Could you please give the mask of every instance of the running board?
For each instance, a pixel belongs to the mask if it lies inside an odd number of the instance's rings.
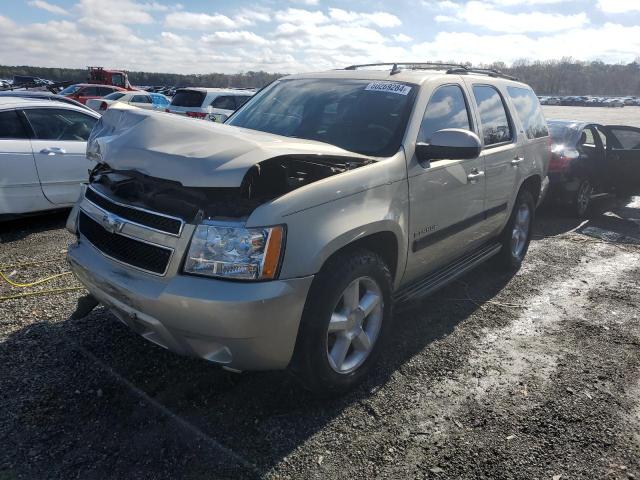
[[[461,257],[455,261],[443,267],[428,275],[400,288],[394,295],[394,300],[399,303],[415,300],[430,294],[443,287],[498,253],[501,248],[501,244],[497,243],[491,243],[475,250]]]

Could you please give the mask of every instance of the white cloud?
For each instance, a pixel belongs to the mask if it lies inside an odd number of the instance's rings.
[[[298,25],[313,25],[325,23],[329,21],[329,17],[319,10],[315,11],[312,11],[301,9],[290,8],[286,10],[277,12],[275,18],[278,22],[285,23],[290,23]]]
[[[242,46],[259,45],[264,45],[268,43],[263,37],[259,36],[252,32],[246,31],[219,31],[211,34],[202,36],[200,40],[217,45],[238,45]]]
[[[606,13],[619,13],[636,12],[640,12],[640,2],[637,0],[599,0],[597,5],[599,9]]]
[[[632,62],[640,48],[640,26],[627,27],[617,24],[608,23],[600,27],[583,28],[567,30],[544,36],[533,38],[523,34],[484,35],[465,32],[442,32],[436,35],[435,40],[414,45],[411,49],[413,57],[448,60],[469,61],[476,64],[503,61],[509,63],[522,58],[541,60],[569,57],[582,60],[594,60],[599,59],[609,62]]]
[[[28,2],[29,5],[49,12],[58,15],[69,15],[69,12],[65,9],[57,5],[49,3],[43,0],[33,0]]]
[[[234,21],[236,22],[236,26],[249,26],[254,25],[259,22],[270,22],[271,18],[270,14],[268,10],[255,10],[243,9],[234,16]]]
[[[456,17],[470,25],[483,27],[492,31],[510,33],[545,32],[564,31],[582,27],[590,22],[585,13],[567,15],[552,13],[531,12],[527,13],[508,13],[497,9],[484,2],[476,1],[469,1],[463,9],[456,13]],[[441,17],[441,21],[446,19]]]
[[[459,18],[445,15],[438,15],[434,18],[436,22],[441,23],[460,23],[461,21]]]
[[[191,29],[202,30],[221,28],[232,28],[237,25],[233,20],[225,15],[219,14],[213,14],[213,15],[202,13],[180,12],[174,12],[167,15],[164,21],[164,25],[169,28],[191,30]]]
[[[395,41],[398,42],[407,43],[405,42],[409,42],[413,39],[411,37],[401,33],[397,34],[395,34],[392,36]]]
[[[309,6],[315,6],[319,4],[319,0],[291,0],[293,4],[294,3],[301,4]]]
[[[342,22],[357,25],[367,26],[371,25],[386,28],[400,26],[402,23],[398,17],[392,14],[385,12],[361,13],[335,8],[329,8],[329,15],[332,21]]]

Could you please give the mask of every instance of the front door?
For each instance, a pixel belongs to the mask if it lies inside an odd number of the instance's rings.
[[[27,130],[24,123],[15,110],[0,111],[0,172],[0,215],[7,214],[17,214],[48,209],[52,207],[43,195],[38,177]]]
[[[403,282],[409,282],[445,264],[474,246],[481,238],[484,205],[485,185],[484,165],[482,158],[463,160],[436,160],[423,164],[414,156],[409,160],[408,171],[410,206],[410,239],[408,261]],[[438,87],[433,93],[425,110],[417,142],[428,142],[435,131],[447,128],[458,128],[474,130],[464,90],[458,82]]]
[[[78,199],[82,182],[87,182],[88,172],[96,164],[86,158],[86,142],[97,119],[80,111],[56,107],[54,108],[42,108],[24,109],[23,112],[33,131],[33,137],[31,144],[43,193],[49,201],[58,205],[68,205],[73,203]]]
[[[603,128],[607,136],[607,150],[606,163],[609,171],[610,185],[620,192],[626,194],[640,194],[640,128],[625,126],[607,126]]]

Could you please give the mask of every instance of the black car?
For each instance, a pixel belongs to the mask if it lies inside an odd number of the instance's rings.
[[[552,154],[549,166],[550,189],[549,193],[550,199],[569,204],[577,217],[586,215],[593,199],[612,194],[628,195],[640,193],[640,128],[615,125],[608,126],[592,123],[563,120],[547,120],[552,141]]]

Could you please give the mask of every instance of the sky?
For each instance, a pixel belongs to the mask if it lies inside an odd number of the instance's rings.
[[[229,73],[256,70],[285,73],[321,70],[377,61],[451,61],[477,64],[501,61],[508,64],[520,59],[543,60],[570,57],[581,60],[601,60],[609,63],[630,62],[640,55],[640,0],[349,0],[183,0],[179,3],[160,0],[0,0],[0,64],[82,68],[93,65],[139,71],[182,73]]]

